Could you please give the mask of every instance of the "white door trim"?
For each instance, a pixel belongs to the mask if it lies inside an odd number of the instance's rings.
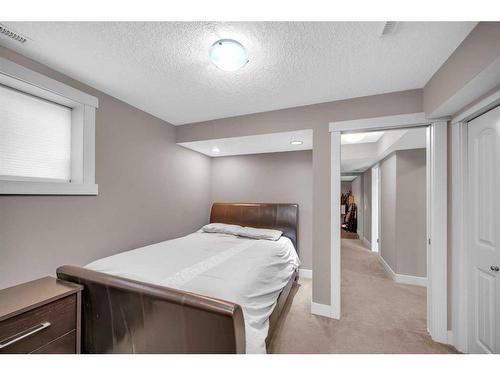
[[[341,315],[341,253],[340,249],[341,243],[341,224],[340,220],[341,216],[341,210],[339,198],[341,193],[341,167],[340,163],[341,141],[341,132],[331,132],[331,197],[337,197],[337,199],[332,199],[331,210],[331,263],[330,267],[331,283],[331,294],[330,298],[331,310],[331,318],[340,319]],[[334,200],[337,204],[333,204]]]
[[[427,199],[428,203],[427,217],[428,235],[427,258],[428,262],[427,273],[428,331],[435,342],[448,343],[448,309],[447,280],[448,276],[447,267],[447,238],[448,234],[447,215],[447,121],[434,121],[429,128],[429,163],[427,167],[429,174],[428,190],[430,194]]]
[[[371,217],[372,215],[371,224],[372,229],[371,234],[371,250],[374,251],[379,252],[379,244],[378,240],[379,236],[379,211],[380,207],[379,194],[379,182],[380,172],[378,163],[371,168],[372,186],[371,185],[372,193],[372,200]]]
[[[409,114],[389,116],[370,118],[356,120],[332,122],[329,123],[329,132],[357,132],[361,130],[370,130],[383,129],[412,127],[422,125],[429,125],[430,123],[423,112]]]
[[[451,122],[451,172],[452,200],[451,213],[451,241],[453,274],[451,282],[452,298],[452,317],[453,345],[461,352],[468,353],[468,276],[469,253],[467,249],[467,207],[466,203],[468,194],[467,188],[468,164],[467,145],[468,141],[467,122],[485,113],[500,104],[500,89],[454,117]]]
[[[429,332],[435,341],[447,343],[448,339],[447,318],[447,121],[442,119],[436,120],[425,119],[425,114],[419,113],[346,121],[334,122],[330,123],[331,141],[331,257],[331,297],[332,309],[338,312],[339,318],[341,309],[340,249],[340,202],[338,198],[340,194],[340,176],[341,150],[340,137],[342,132],[348,132],[367,130],[387,130],[393,128],[401,128],[419,126],[430,126],[430,132],[430,168],[431,209],[427,213],[427,222],[431,222],[429,237],[431,241],[429,258],[428,281],[428,290],[430,307],[428,324]],[[434,220],[430,221],[431,215],[435,215]]]

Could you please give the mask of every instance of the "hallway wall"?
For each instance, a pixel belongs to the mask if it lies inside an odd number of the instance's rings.
[[[379,254],[394,272],[396,272],[396,184],[397,177],[396,170],[396,153],[393,153],[380,162],[380,232],[379,236],[380,242]]]
[[[380,255],[393,271],[398,274],[421,277],[426,277],[426,149],[414,149],[395,152],[383,160],[380,164],[381,192],[381,203],[380,212],[381,216]]]
[[[396,206],[397,228],[397,273],[402,274],[426,277],[426,261],[426,149],[415,149],[412,150],[397,151],[397,202]]]

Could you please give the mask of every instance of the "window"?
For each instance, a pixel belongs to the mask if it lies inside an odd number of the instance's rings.
[[[18,65],[0,57],[0,194],[86,194],[91,195],[98,193],[94,175],[95,167],[94,147],[95,143],[95,109],[97,105],[97,99],[87,94]]]
[[[71,109],[55,103],[50,102],[1,86],[0,88],[0,177],[9,180],[43,180],[65,182],[70,182],[71,160]]]

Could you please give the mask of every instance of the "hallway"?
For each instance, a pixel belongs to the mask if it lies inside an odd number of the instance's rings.
[[[433,342],[426,330],[426,291],[424,287],[394,283],[385,272],[379,263],[375,254],[365,248],[360,240],[342,239],[342,320],[335,320],[310,314],[312,283],[309,279],[300,279],[292,304],[287,309],[269,349],[271,353],[457,353],[452,347]]]

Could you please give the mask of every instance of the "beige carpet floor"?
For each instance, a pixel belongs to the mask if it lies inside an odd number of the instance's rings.
[[[300,279],[297,286],[292,289],[293,299],[286,309],[268,349],[268,353],[457,353],[452,347],[434,342],[426,332],[426,289],[422,287],[395,283],[388,276],[378,261],[375,254],[364,248],[360,240],[342,239],[342,317],[340,321],[310,314],[310,309],[312,286],[311,280]]]

